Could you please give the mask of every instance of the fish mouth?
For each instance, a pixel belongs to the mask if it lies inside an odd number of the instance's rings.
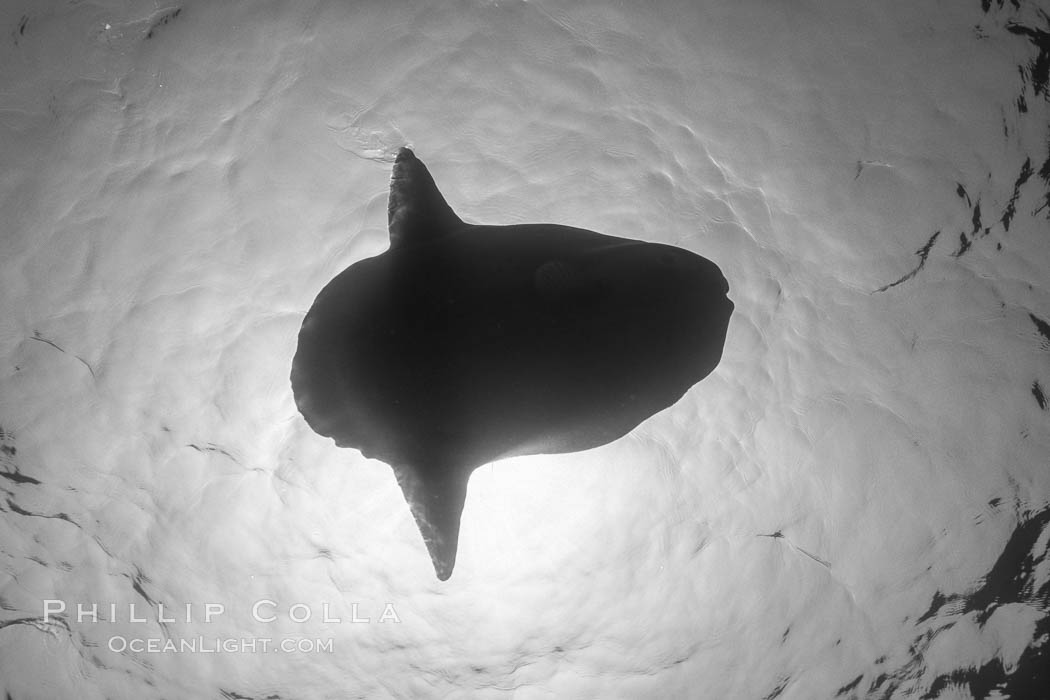
[[[728,282],[723,278],[717,304],[722,316],[721,322],[727,333],[729,320],[735,308],[735,304],[728,296],[729,289]]]
[[[727,308],[728,312],[731,313],[735,307],[734,303],[729,297],[729,284],[725,277],[722,277],[720,288],[721,290],[721,299],[720,299]]]

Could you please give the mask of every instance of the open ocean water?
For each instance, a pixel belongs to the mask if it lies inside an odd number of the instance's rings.
[[[411,698],[1050,698],[1050,41],[1050,9],[1026,0],[843,2],[284,1],[3,1],[0,22],[0,692],[12,700],[82,698],[263,700]],[[470,482],[455,576],[440,583],[389,467],[313,434],[296,409],[288,379],[299,327],[318,290],[342,268],[387,249],[386,200],[393,154],[406,144],[425,161],[452,207],[467,221],[500,224],[548,221],[685,247],[722,267],[735,307],[721,365],[677,403],[616,442],[584,453],[516,458],[478,469]]]

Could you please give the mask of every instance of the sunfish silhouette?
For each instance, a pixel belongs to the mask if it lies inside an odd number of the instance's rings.
[[[424,164],[407,148],[401,148],[394,163],[388,209],[390,248],[380,255],[354,263],[325,286],[304,319],[290,377],[297,406],[313,431],[391,465],[425,542],[440,581],[451,576],[456,557],[460,522],[469,476],[479,466],[508,456],[581,451],[611,442],[675,401],[716,367],[720,359],[733,306],[725,279],[714,262],[673,246],[614,237],[553,223],[495,226],[465,224],[447,204]]]

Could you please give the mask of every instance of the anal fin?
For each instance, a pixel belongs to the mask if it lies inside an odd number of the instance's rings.
[[[394,472],[429,552],[438,579],[444,581],[451,576],[456,559],[461,516],[465,500],[469,472],[454,470],[424,472],[413,467],[394,467]]]

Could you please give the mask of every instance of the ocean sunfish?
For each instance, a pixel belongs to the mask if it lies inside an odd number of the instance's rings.
[[[298,408],[314,432],[390,464],[420,530],[440,581],[450,577],[455,563],[461,517],[469,476],[476,467],[508,456],[581,451],[615,441],[649,417],[675,403],[719,363],[733,307],[724,276],[714,263],[687,250],[554,224],[476,225],[461,221],[446,202],[425,165],[407,148],[401,148],[393,165],[388,208],[390,247],[384,253],[352,264],[322,289],[303,321],[290,379]]]

